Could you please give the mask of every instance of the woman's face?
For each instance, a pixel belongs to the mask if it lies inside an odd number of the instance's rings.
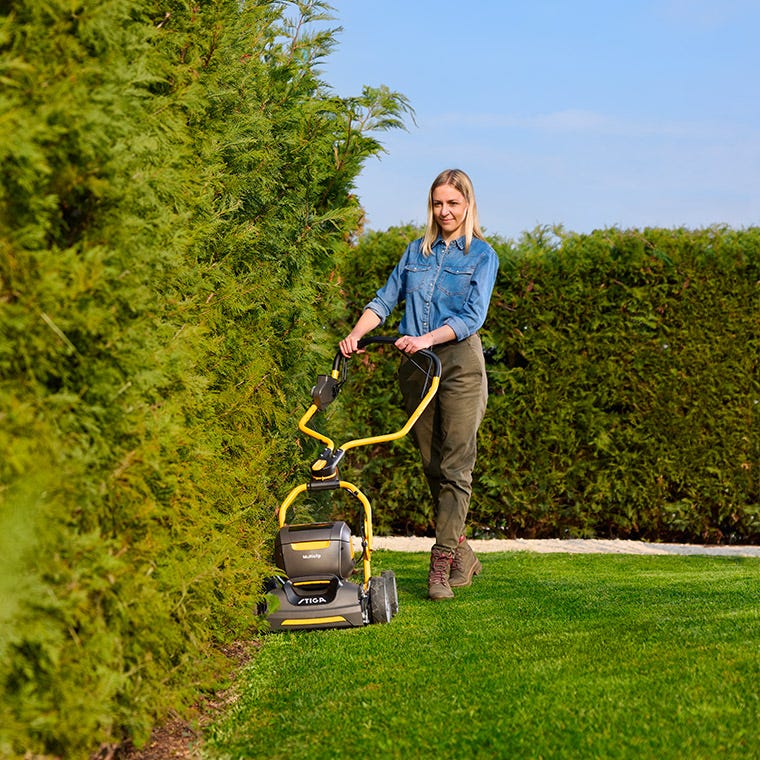
[[[451,185],[445,184],[434,188],[432,195],[432,204],[434,217],[440,227],[443,239],[448,242],[461,236],[464,232],[464,225],[467,209],[467,204],[463,195]]]

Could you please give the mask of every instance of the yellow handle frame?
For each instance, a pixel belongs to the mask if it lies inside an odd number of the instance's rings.
[[[440,382],[440,376],[432,376],[430,387],[427,392],[402,428],[392,433],[367,437],[351,440],[339,447],[344,452],[357,447],[392,441],[404,437],[408,433],[424,411],[436,393]],[[309,422],[320,408],[316,404],[312,404],[299,421],[298,426],[303,433],[323,443],[332,450],[336,450],[334,440],[307,426]],[[337,380],[339,376],[338,370],[332,370],[332,377]]]
[[[307,425],[321,408],[314,402],[299,420],[298,427],[301,432],[323,443],[332,453],[345,452],[351,449],[374,444],[389,442],[404,437],[408,433],[427,407],[437,392],[440,382],[440,364],[437,357],[432,354],[437,370],[431,377],[430,387],[404,425],[396,432],[350,440],[337,449],[332,439]],[[364,539],[362,554],[364,577],[364,589],[368,590],[371,573],[372,529],[372,510],[368,499],[360,489],[350,482],[338,480],[336,470],[336,479],[329,488],[346,490],[359,500],[363,507]],[[302,484],[293,488],[279,507],[278,520],[280,529],[286,524],[287,511],[299,495],[309,490],[309,484]],[[341,380],[337,357],[330,376],[336,381]],[[384,338],[369,338],[367,342],[391,343],[394,339]]]
[[[364,590],[368,590],[371,574],[372,530],[372,511],[370,503],[365,494],[355,485],[346,481],[338,481],[338,488],[349,492],[361,502],[363,508],[364,534],[364,543],[362,549],[362,553],[364,580]],[[278,522],[281,529],[286,523],[286,517],[287,511],[299,495],[308,490],[308,484],[300,484],[291,490],[279,508],[278,515]]]

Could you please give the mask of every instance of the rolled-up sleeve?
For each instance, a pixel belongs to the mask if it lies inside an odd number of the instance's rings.
[[[388,317],[403,298],[404,294],[404,274],[411,244],[410,244],[389,277],[385,285],[377,291],[376,295],[363,309],[373,311],[381,320],[381,324],[384,324]]]

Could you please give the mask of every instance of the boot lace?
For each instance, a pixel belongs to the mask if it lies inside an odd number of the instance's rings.
[[[447,582],[452,565],[452,559],[450,555],[441,553],[433,556],[431,564],[430,578],[429,580],[431,584],[444,584]]]

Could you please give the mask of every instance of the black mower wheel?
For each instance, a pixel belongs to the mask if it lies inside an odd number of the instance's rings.
[[[371,622],[384,624],[390,622],[392,616],[390,595],[389,594],[389,585],[386,578],[382,576],[377,576],[370,579],[369,594]]]
[[[262,590],[265,596],[257,603],[256,614],[263,617],[267,615],[269,611],[267,597],[266,595],[277,587],[277,582],[275,578],[269,577],[264,580],[262,586]]]
[[[391,570],[385,570],[380,574],[387,580],[385,580],[388,591],[389,601],[391,609],[391,617],[395,616],[398,612],[399,608],[397,586],[395,573]]]

